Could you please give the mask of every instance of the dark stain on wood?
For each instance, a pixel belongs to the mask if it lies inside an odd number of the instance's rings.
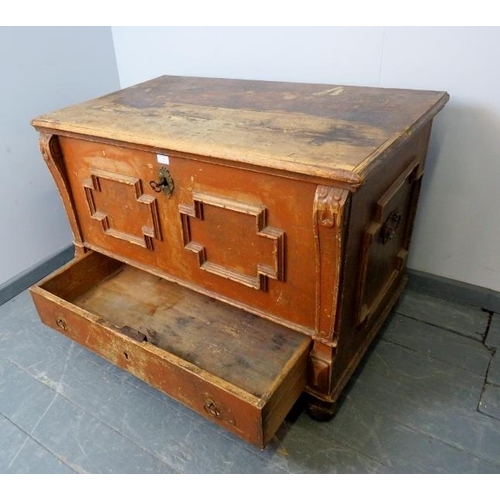
[[[344,125],[345,126],[334,126],[322,133],[306,133],[305,137],[311,141],[315,145],[321,145],[334,142],[338,143],[342,142],[348,144],[353,144],[364,147],[369,147],[373,146],[373,141],[365,135],[356,127]]]
[[[377,150],[389,148],[405,134],[411,134],[423,119],[430,120],[446,103],[448,95],[444,92],[403,90],[326,85],[164,76],[94,100],[39,117],[32,122],[36,128],[57,130],[62,135],[73,134],[105,137],[109,140],[248,164],[248,158],[253,165],[276,171],[314,176],[351,183],[356,186],[364,179],[365,160]]]
[[[223,379],[242,387],[259,398],[264,394],[271,380],[276,377],[283,362],[298,345],[307,340],[301,335],[256,317],[249,322],[250,314],[160,279],[152,275],[126,265],[110,276],[103,276],[101,281],[74,299],[76,304],[105,320],[107,324],[116,325],[120,332],[139,342],[148,342],[215,374]],[[139,283],[141,288],[141,294],[135,293]],[[102,256],[103,260],[110,260]]]
[[[124,326],[118,329],[121,333],[138,342],[140,342],[149,341],[149,340],[146,335],[127,325]]]

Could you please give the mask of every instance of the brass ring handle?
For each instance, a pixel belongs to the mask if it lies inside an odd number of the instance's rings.
[[[399,227],[402,218],[402,214],[394,210],[389,215],[384,223],[380,232],[380,239],[383,245],[384,245],[388,242],[393,239]]]

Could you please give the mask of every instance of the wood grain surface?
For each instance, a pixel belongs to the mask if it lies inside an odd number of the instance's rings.
[[[362,182],[373,161],[386,150],[396,145],[404,135],[409,136],[431,119],[447,103],[448,95],[444,92],[372,88],[362,87],[167,76],[162,77],[80,104],[33,119],[35,128],[57,131],[63,135],[76,134],[126,143],[226,160],[356,184]]]
[[[80,257],[30,289],[43,322],[156,387],[255,445],[262,447],[271,438],[306,385],[307,361],[311,340],[298,333],[174,284],[95,252]]]

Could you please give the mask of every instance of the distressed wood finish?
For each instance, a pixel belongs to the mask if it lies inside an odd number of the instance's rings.
[[[390,248],[389,261],[385,251],[375,252],[368,265],[364,265],[367,254],[366,235],[373,226],[373,221],[380,209],[380,200],[387,199],[387,194],[398,191],[399,179],[416,180],[410,184],[414,188],[406,191],[406,196],[399,200],[398,206],[405,210],[406,218],[399,223],[396,241],[409,248],[419,191],[419,176],[424,167],[431,127],[430,121],[421,132],[407,141],[403,146],[392,151],[384,163],[384,171],[374,170],[369,179],[352,198],[349,234],[346,250],[344,255],[342,291],[338,305],[337,319],[338,341],[332,373],[332,385],[326,398],[324,391],[319,394],[320,399],[332,402],[338,397],[396,301],[404,286],[405,281],[404,268],[399,265],[400,258],[398,244]],[[362,315],[365,293],[363,282],[366,275],[372,280],[372,297],[376,297],[368,309],[369,314]],[[408,169],[418,164],[416,179],[407,176]],[[376,241],[373,243],[384,250],[384,246],[382,242]],[[383,274],[378,274],[382,268]]]
[[[327,417],[332,416],[343,389],[401,292],[433,117],[449,99],[444,92],[164,76],[33,120],[33,124],[41,133],[41,149],[63,198],[77,245],[79,260],[32,291],[42,320],[251,442],[262,446],[269,440],[302,389],[309,393],[311,414]]]
[[[314,228],[311,224],[311,211],[297,210],[303,203],[312,206],[316,189],[313,184],[223,167],[170,155],[168,167],[176,185],[172,194],[168,196],[150,189],[149,182],[158,180],[158,162],[155,154],[139,150],[62,137],[60,141],[66,164],[71,188],[86,247],[142,267],[160,276],[203,289],[208,293],[243,307],[251,307],[252,311],[265,317],[284,322],[289,326],[312,336],[315,332],[315,260],[304,261],[300,256],[315,254]],[[105,200],[100,199],[106,212],[120,232],[130,234],[121,238],[106,230],[90,209],[87,194],[94,171],[98,172],[107,195]],[[143,228],[154,226],[147,206],[137,202],[136,190],[130,183],[107,180],[106,178],[140,179],[140,191],[154,198],[158,213],[160,238],[152,238],[150,247],[136,243],[143,241]]]
[[[33,123],[36,127],[56,130],[63,135],[72,134],[104,138],[130,144],[138,144],[168,151],[173,151],[253,165],[356,184],[362,182],[373,161],[386,150],[400,143],[434,116],[447,102],[447,94],[443,92],[421,91],[291,83],[164,76],[91,101],[39,117]]]
[[[139,377],[255,445],[262,447],[269,441],[306,385],[306,366],[310,340],[302,335],[216,301],[94,252],[90,252],[32,288],[31,292],[43,322]]]

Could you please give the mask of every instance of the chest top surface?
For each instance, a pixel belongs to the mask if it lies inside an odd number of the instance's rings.
[[[211,158],[244,163],[360,185],[373,160],[433,118],[450,97],[445,92],[295,83],[168,76],[163,76],[101,97],[47,114],[32,121],[37,130],[50,131],[63,135],[75,135],[144,146],[164,151],[186,153]]]

